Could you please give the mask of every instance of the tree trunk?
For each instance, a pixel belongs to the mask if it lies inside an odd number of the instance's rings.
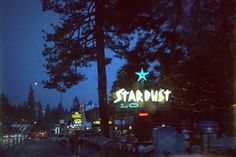
[[[95,24],[96,22],[95,31],[96,48],[97,54],[97,61],[98,81],[98,89],[99,103],[99,107],[101,122],[101,130],[103,135],[107,137],[109,136],[108,113],[107,115],[107,86],[106,69],[105,58],[104,45],[104,41],[103,22],[103,17],[104,4],[103,0],[96,0],[95,3],[95,7],[96,11],[95,16]]]

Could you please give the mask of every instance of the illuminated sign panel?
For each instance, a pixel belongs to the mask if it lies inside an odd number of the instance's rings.
[[[74,119],[74,124],[82,124],[82,119]]]
[[[77,112],[73,112],[75,113],[72,113],[72,118],[75,119],[82,118],[82,114]]]
[[[124,88],[120,89],[115,93],[116,99],[112,102],[117,103],[121,104],[120,105],[120,108],[138,108],[140,107],[140,103],[149,102],[165,102],[169,101],[169,97],[171,93],[171,91],[167,89],[162,89],[162,88],[158,90],[142,90],[144,91],[138,90],[127,90]],[[141,71],[135,73],[139,76],[138,81],[139,82],[141,81],[142,83],[147,80],[146,77],[146,75],[150,74],[148,72],[144,72],[142,68]]]
[[[100,125],[101,123],[101,121],[99,120],[95,121],[94,120],[93,124]],[[108,124],[112,124],[112,120],[111,122],[109,119]]]
[[[141,90],[132,91],[134,90],[128,91],[123,88],[116,92],[116,100],[114,100],[114,103],[117,103],[121,101],[126,102],[146,102],[150,101],[155,102],[160,102],[167,101],[169,100],[169,96],[171,92],[172,91],[162,89],[158,90],[154,90],[148,91],[149,90],[144,90],[144,92],[139,91]]]
[[[65,122],[65,120],[64,119],[60,119],[59,122],[59,124],[64,124]]]
[[[83,123],[83,117],[82,113],[76,112],[72,112],[71,117],[73,121],[74,124],[77,124],[82,125]]]
[[[140,81],[144,81],[145,80],[146,82],[146,75],[150,74],[148,73],[150,72],[144,72],[143,69],[143,67],[140,72],[136,72],[137,75],[139,76],[138,81],[139,82]]]
[[[147,117],[149,114],[146,112],[142,112],[138,114],[140,117]]]

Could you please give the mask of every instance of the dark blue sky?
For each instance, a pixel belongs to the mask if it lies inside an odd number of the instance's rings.
[[[48,77],[44,74],[43,64],[45,63],[42,52],[44,42],[42,38],[43,35],[42,30],[51,31],[50,23],[56,24],[58,20],[58,16],[50,12],[43,12],[41,8],[40,0],[22,0],[18,1],[12,0],[1,0],[0,9],[0,24],[1,22],[0,30],[0,62],[1,66],[0,79],[0,87],[1,93],[4,93],[9,99],[11,103],[19,104],[24,102],[27,97],[30,85],[36,82],[40,82]],[[97,78],[96,63],[92,68],[80,70],[87,75],[88,79],[82,83],[73,88],[68,90],[63,96],[63,104],[68,107],[70,107],[73,99],[76,95],[82,102],[85,101],[92,100],[96,103],[98,102],[97,89]],[[43,104],[49,103],[51,105],[57,105],[60,100],[60,94],[54,90],[45,89],[39,86],[33,86],[36,100],[41,100]],[[115,79],[117,70],[124,62],[118,59],[114,59],[111,65],[107,65],[108,92],[110,90],[112,83]],[[110,56],[111,52],[106,49],[106,53]]]

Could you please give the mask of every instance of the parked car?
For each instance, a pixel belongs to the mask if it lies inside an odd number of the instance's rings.
[[[39,133],[39,137],[42,138],[47,138],[48,136],[48,132],[47,131],[43,131]]]
[[[28,136],[29,139],[36,139],[40,138],[39,133],[37,132],[32,132],[34,133],[30,133]]]

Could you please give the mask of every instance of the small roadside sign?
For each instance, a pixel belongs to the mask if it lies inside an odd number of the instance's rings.
[[[71,116],[73,119],[78,119],[82,118],[82,114],[77,112],[73,112]]]

